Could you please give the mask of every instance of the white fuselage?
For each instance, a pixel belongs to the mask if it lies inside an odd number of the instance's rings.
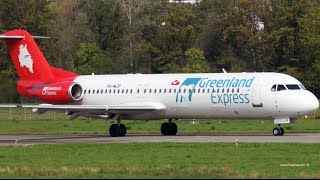
[[[148,112],[125,115],[123,119],[209,119],[218,118],[241,119],[271,119],[279,117],[296,117],[304,115],[316,110],[319,105],[317,98],[309,91],[302,89],[303,87],[298,80],[288,75],[277,73],[201,73],[197,74],[136,74],[114,75],[87,75],[78,77],[73,81],[79,83],[82,87],[84,92],[82,100],[79,104],[86,105],[127,105],[140,103],[145,104],[160,104],[164,106],[165,110],[154,112]],[[299,89],[292,90],[286,87],[286,89],[277,91],[272,90],[273,85],[298,85]]]

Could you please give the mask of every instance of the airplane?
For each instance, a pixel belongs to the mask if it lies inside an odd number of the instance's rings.
[[[20,79],[16,83],[17,92],[21,95],[32,98],[36,98],[44,104],[32,105],[18,105],[14,107],[28,108],[37,113],[43,113],[47,111],[57,111],[64,112],[72,119],[82,116],[83,117],[109,119],[116,121],[109,128],[109,133],[111,137],[125,136],[127,132],[126,126],[120,122],[124,120],[161,120],[165,119],[169,121],[162,124],[160,128],[162,135],[176,135],[178,130],[176,123],[172,120],[211,119],[231,119],[235,120],[242,119],[262,120],[273,119],[274,124],[278,126],[273,129],[273,135],[278,136],[284,135],[284,130],[280,125],[296,122],[299,117],[316,111],[319,106],[319,102],[315,95],[309,91],[295,78],[286,74],[270,72],[234,73],[205,73],[139,74],[83,75],[50,66],[35,41],[40,36],[31,36],[26,30],[16,29],[1,34],[0,39],[5,41],[10,54]]]

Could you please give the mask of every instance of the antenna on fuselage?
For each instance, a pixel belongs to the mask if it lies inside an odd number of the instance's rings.
[[[227,73],[225,69],[223,68],[222,67],[223,73]]]

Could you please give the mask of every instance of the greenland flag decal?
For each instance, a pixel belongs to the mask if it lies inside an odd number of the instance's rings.
[[[179,85],[181,83],[177,80],[176,80],[172,82],[171,85]]]

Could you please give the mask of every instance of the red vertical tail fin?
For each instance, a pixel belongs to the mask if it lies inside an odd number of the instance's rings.
[[[44,56],[36,43],[31,35],[27,31],[21,30],[12,30],[0,35],[0,38],[6,41],[7,47],[13,61],[16,69],[21,80],[33,80],[46,82],[44,81],[50,81],[54,80],[54,75],[49,64],[47,62]]]
[[[31,96],[31,92],[33,88],[45,83],[64,81],[67,79],[74,78],[78,76],[78,74],[71,72],[52,67],[48,63],[35,41],[34,38],[41,38],[38,36],[31,36],[27,31],[21,30],[12,30],[0,35],[0,40],[4,40],[6,42],[8,50],[13,61],[19,77],[20,79],[17,83],[17,91],[22,95],[27,96]]]

